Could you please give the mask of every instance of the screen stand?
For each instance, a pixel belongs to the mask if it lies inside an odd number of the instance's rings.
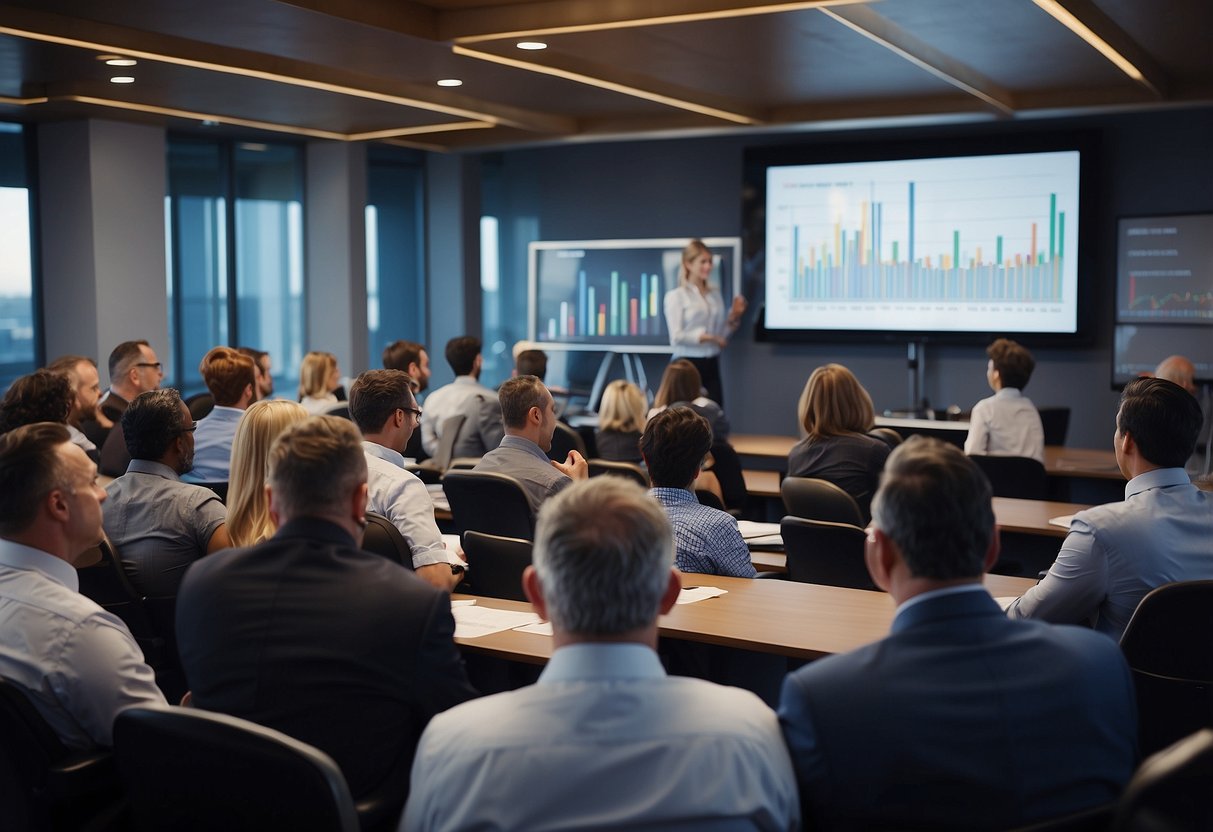
[[[589,410],[597,411],[603,392],[608,381],[609,373],[615,357],[619,356],[623,363],[626,380],[636,384],[647,396],[647,378],[640,355],[633,353],[627,353],[605,352],[596,375],[587,406]]]
[[[934,419],[934,412],[930,409],[928,400],[920,394],[925,385],[925,341],[910,341],[907,345],[908,398],[909,406],[905,410],[885,411],[886,416],[897,418]]]

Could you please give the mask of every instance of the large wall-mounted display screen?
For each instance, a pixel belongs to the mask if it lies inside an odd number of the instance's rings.
[[[677,287],[682,251],[691,238],[533,242],[529,247],[529,338],[546,349],[593,350],[633,353],[671,351],[663,307],[665,293]],[[740,256],[739,238],[706,238],[702,241],[712,250],[714,262],[708,285],[721,292],[726,310],[737,287],[736,272]]]

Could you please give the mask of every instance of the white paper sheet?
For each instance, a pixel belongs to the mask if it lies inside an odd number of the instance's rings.
[[[678,598],[676,602],[679,605],[693,603],[727,594],[727,590],[720,589],[715,587],[705,586],[697,586],[693,587],[685,587],[681,590]]]
[[[532,633],[547,636],[553,636],[553,630],[551,622],[542,622],[526,625],[514,628],[520,632]]]
[[[783,547],[780,523],[773,523],[738,520],[737,525],[740,533],[749,546],[766,546]]]
[[[455,637],[468,639],[480,637],[494,633],[512,629],[540,621],[539,616],[534,613],[493,609],[481,606],[453,606],[452,611],[455,621]]]
[[[1052,518],[1048,521],[1050,525],[1059,526],[1059,527],[1069,529],[1071,522],[1075,515],[1072,514],[1068,515],[1063,515]]]

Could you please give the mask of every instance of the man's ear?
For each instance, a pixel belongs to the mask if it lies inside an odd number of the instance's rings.
[[[352,495],[349,507],[350,511],[350,516],[357,524],[365,524],[368,498],[368,484],[364,481],[355,490]]]
[[[529,564],[525,569],[522,578],[522,587],[525,595],[537,614],[544,620],[549,620],[547,613],[547,605],[542,592],[542,585],[536,570]]]
[[[70,518],[70,506],[61,487],[56,487],[50,491],[44,499],[43,504],[50,516],[58,522],[67,522]]]
[[[663,615],[668,613],[676,603],[682,588],[680,573],[675,569],[671,568],[667,586],[661,598],[659,609],[659,614]]]
[[[867,531],[867,537],[865,543],[865,562],[874,584],[881,589],[887,592],[890,584],[892,571],[900,557],[900,553],[891,538],[881,530],[871,526]]]
[[[269,516],[275,527],[276,528],[281,526],[282,522],[280,518],[280,508],[277,502],[276,496],[271,486],[267,483],[265,490]]]
[[[988,573],[998,560],[1001,546],[1000,541],[1001,530],[996,522],[993,531],[989,547],[984,559],[983,570],[983,574]]]

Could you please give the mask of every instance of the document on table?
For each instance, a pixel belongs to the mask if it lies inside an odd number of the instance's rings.
[[[434,505],[435,510],[450,511],[450,504],[444,492],[441,483],[435,484],[427,484],[427,489]]]
[[[693,603],[727,594],[727,590],[720,589],[715,587],[705,586],[693,586],[691,587],[684,587],[680,592],[676,603],[680,605]]]
[[[517,631],[548,636],[553,636],[552,622],[542,622],[516,627]]]
[[[1048,519],[1049,524],[1063,528],[1069,529],[1072,521],[1075,515],[1072,514],[1068,515],[1063,515]]]
[[[532,612],[523,612],[494,609],[476,605],[474,601],[452,601],[452,611],[455,621],[455,638],[475,638],[540,622],[539,616]]]
[[[782,548],[783,542],[779,523],[771,523],[739,520],[737,524],[739,532],[750,548],[760,547],[771,547]]]

